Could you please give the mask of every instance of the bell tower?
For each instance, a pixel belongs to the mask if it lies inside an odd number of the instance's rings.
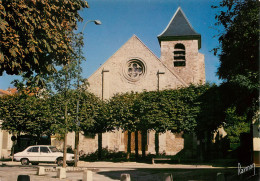
[[[204,55],[198,52],[201,47],[201,35],[196,32],[191,25],[188,20],[181,8],[179,7],[175,13],[171,20],[163,32],[158,36],[158,40],[160,44],[161,50],[161,60],[169,69],[177,74],[187,85],[192,84],[201,84],[205,83],[205,70]]]

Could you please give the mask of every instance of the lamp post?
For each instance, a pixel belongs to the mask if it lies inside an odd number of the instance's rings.
[[[75,167],[77,167],[78,158],[79,146],[79,129],[78,129],[80,125],[78,114],[79,112],[79,95],[77,99],[76,115],[76,119],[77,129],[75,135],[75,152],[74,150],[75,158]],[[79,89],[79,84],[80,62],[79,62],[81,58],[81,46],[79,43],[79,51],[80,55],[78,60],[77,63],[77,67],[78,71],[77,76],[77,89]],[[87,24],[91,22],[95,23],[95,25],[100,25],[102,24],[100,20],[88,20],[84,25],[81,32],[80,33],[80,34],[83,38],[83,33],[85,29]]]

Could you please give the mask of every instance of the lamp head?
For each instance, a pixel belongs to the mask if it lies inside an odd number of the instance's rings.
[[[94,23],[97,25],[101,25],[102,24],[100,20],[94,20]]]

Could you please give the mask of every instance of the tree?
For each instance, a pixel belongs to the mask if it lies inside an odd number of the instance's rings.
[[[133,92],[129,93],[119,94],[117,94],[112,97],[109,101],[110,108],[114,111],[111,114],[115,127],[120,128],[124,131],[127,131],[128,135],[127,148],[127,159],[131,158],[130,157],[131,151],[131,133],[137,131],[136,117],[134,113],[134,103],[138,96],[138,94]],[[139,144],[135,145],[137,147],[136,158],[138,157],[138,145]],[[136,139],[138,139],[138,138],[139,137],[135,138]],[[138,144],[138,140],[137,140],[137,142]]]
[[[157,134],[165,132],[168,128],[169,118],[168,114],[165,110],[164,107],[165,103],[161,97],[161,92],[153,91],[149,92],[145,92],[141,93],[137,100],[135,102],[134,106],[135,114],[137,117],[138,122],[137,124],[137,128],[140,132],[141,130],[142,140],[142,157],[145,157],[145,150],[147,139],[146,140],[147,135],[147,131],[154,130]],[[159,149],[159,145],[158,140],[155,140],[155,149],[158,156]]]
[[[101,101],[98,97],[91,93],[87,91],[81,91],[79,95],[79,105],[78,120],[79,122],[75,124],[79,127],[74,129],[79,129],[85,133],[83,134],[87,134],[96,133],[92,130],[95,126],[95,120],[99,113],[98,110],[100,106],[101,102]],[[74,106],[73,110],[75,111],[71,114],[73,114],[75,119],[77,113],[75,108],[76,104],[76,99],[75,99],[73,104]]]
[[[71,107],[71,115],[73,119],[73,123],[71,126],[70,131],[72,131],[79,130],[79,131],[91,129],[94,127],[95,119],[98,113],[99,112],[97,112],[100,105],[100,100],[98,97],[91,93],[85,90],[78,93],[77,90],[73,90],[75,98],[71,100],[72,102],[73,107]],[[79,111],[77,114],[76,103],[78,100],[79,102]],[[78,113],[78,119],[76,123],[76,120],[77,115]]]
[[[17,134],[23,133],[37,137],[37,143],[42,135],[48,135],[52,134],[52,130],[50,128],[54,120],[52,119],[49,101],[48,98],[44,97],[39,98],[36,94],[20,93],[19,94],[4,96],[0,97],[0,119],[3,120],[2,129],[6,130],[12,133]]]
[[[202,95],[208,85],[200,85],[196,86],[194,85],[190,85],[189,87],[178,89],[174,91],[173,91],[170,96],[169,94],[166,100],[168,99],[168,105],[171,105],[167,109],[169,113],[169,117],[171,118],[172,126],[174,126],[169,129],[173,132],[180,132],[189,133],[193,132],[198,123],[197,117],[200,110],[200,105],[202,104],[198,101],[198,97]]]
[[[53,1],[49,0],[33,0],[29,1],[25,0],[5,0],[0,2],[0,32],[1,36],[0,41],[0,77],[5,72],[10,75],[24,73],[28,77],[34,74],[50,74],[56,70],[54,66],[67,64],[69,60],[68,58],[73,50],[71,43],[73,32],[77,27],[77,22],[82,20],[78,12],[82,8],[88,7],[87,1],[81,0]]]
[[[87,125],[84,123],[80,126],[85,135],[94,134],[99,134],[98,137],[98,158],[99,160],[102,159],[102,133],[108,132],[114,130],[115,128],[115,126],[111,118],[111,114],[113,110],[110,107],[107,101],[103,101],[99,99],[94,99],[93,104],[95,108],[94,109],[94,113],[92,118],[93,120],[90,125],[88,122]]]
[[[259,32],[260,34],[259,25],[259,0],[253,0],[241,1],[239,0],[222,0],[219,6],[215,6],[214,8],[222,8],[219,14],[216,15],[217,25],[221,25],[223,29],[219,36],[220,47],[214,49],[216,54],[218,54],[220,61],[220,65],[217,73],[219,77],[224,80],[224,81],[220,87],[225,89],[224,96],[223,100],[227,102],[225,109],[234,108],[235,106],[235,110],[240,116],[247,115],[247,122],[251,124],[251,137],[253,137],[253,124],[259,124],[259,121],[254,121],[259,119],[259,65]],[[253,146],[252,142],[247,144],[250,144],[252,154]],[[249,163],[252,160],[248,159]]]
[[[242,114],[247,113],[248,121],[251,121],[257,112],[258,106],[259,96],[258,92],[259,88],[259,46],[259,0],[253,0],[241,1],[239,0],[222,0],[219,6],[214,6],[214,8],[221,8],[220,13],[216,15],[217,23],[215,24],[223,27],[223,32],[220,33],[219,38],[220,46],[214,49],[215,53],[220,57],[220,65],[217,74],[224,82],[221,86],[225,87],[229,95],[228,100],[230,100],[228,107],[236,106],[236,111]]]
[[[158,156],[159,150],[158,134],[163,133],[167,131],[189,133],[193,132],[198,124],[198,116],[201,110],[201,105],[203,104],[199,97],[204,94],[206,90],[211,86],[207,84],[205,85],[199,85],[197,86],[191,85],[188,87],[175,90],[171,90],[144,92],[140,93],[136,95],[127,93],[125,94],[117,95],[110,100],[111,108],[113,112],[112,116],[120,126],[124,130],[130,130],[141,131],[142,135],[142,156],[145,157],[146,138],[147,132],[154,130],[158,136],[155,135],[155,150]]]
[[[225,131],[227,132],[228,139],[229,139],[231,144],[235,144],[240,142],[240,134],[243,133],[249,133],[250,131],[250,126],[248,122],[246,120],[246,115],[241,116],[237,114],[234,107],[226,110],[225,115],[226,113],[226,124],[224,124]]]
[[[60,127],[64,127],[63,133],[64,137],[64,143],[63,154],[64,152],[63,161],[63,167],[66,167],[66,162],[67,142],[67,136],[68,128],[70,128],[68,120],[69,116],[70,116],[68,110],[68,104],[73,104],[70,100],[70,98],[74,97],[73,94],[72,89],[76,87],[77,87],[77,83],[79,78],[79,74],[81,70],[81,69],[78,68],[78,58],[77,54],[73,53],[68,56],[68,61],[69,63],[63,66],[59,71],[55,73],[51,76],[52,84],[54,88],[57,92],[59,94],[58,98],[62,99],[59,101],[60,105],[60,106],[64,106],[64,116],[63,114],[64,122],[60,125],[63,125]],[[81,41],[83,39],[78,39],[77,35],[74,37],[76,42],[77,40]],[[74,49],[78,48],[77,46],[73,46]],[[77,45],[77,43],[76,43],[72,45]]]
[[[72,96],[70,93],[71,93],[72,81],[76,78],[75,67],[76,66],[75,62],[71,62],[70,64],[64,66],[60,71],[55,74],[54,75],[54,83],[53,81],[54,86],[58,93],[57,101],[61,104],[57,104],[58,108],[64,107],[63,117],[62,115],[61,118],[65,120],[61,122],[60,123],[58,131],[63,133],[64,142],[63,149],[63,166],[65,169],[66,165],[67,143],[67,135],[69,126],[68,117],[70,116],[68,110],[68,104],[72,102],[69,101]],[[59,114],[56,115],[60,116]]]

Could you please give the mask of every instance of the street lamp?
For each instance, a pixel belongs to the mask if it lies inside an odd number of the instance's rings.
[[[76,119],[77,129],[75,135],[75,167],[77,167],[78,158],[79,144],[79,132],[78,127],[80,126],[79,117],[78,119],[79,107],[79,98],[78,96],[77,101],[76,115]],[[82,37],[83,35],[83,33],[85,29],[87,24],[91,22],[95,23],[95,25],[100,25],[102,24],[100,20],[88,20],[84,25],[81,32],[80,33]],[[79,89],[79,75],[80,65],[79,60],[80,62],[81,56],[80,54],[78,61],[77,62],[77,67],[78,71],[77,78],[77,89]],[[81,54],[81,45],[79,45],[79,53]]]
[[[97,25],[101,25],[102,24],[100,20],[88,20],[84,25],[81,32],[80,33],[83,37],[83,33],[85,29],[87,24],[91,22],[93,22]],[[79,88],[79,71],[80,67],[79,64],[79,60],[81,57],[80,55],[79,58],[77,62],[78,73],[77,78],[77,88]],[[79,101],[78,99],[77,101],[77,115],[76,120],[79,127],[78,117]],[[79,52],[81,55],[81,47],[79,44]]]
[[[88,23],[93,22],[97,25],[101,25],[102,24],[100,20],[88,20],[84,25],[82,30],[81,33],[82,35],[83,33],[85,28]]]

